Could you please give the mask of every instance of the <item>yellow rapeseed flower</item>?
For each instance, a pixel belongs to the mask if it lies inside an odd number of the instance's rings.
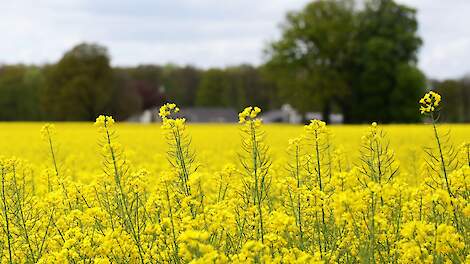
[[[439,105],[441,101],[441,97],[437,92],[431,91],[427,93],[426,93],[423,98],[420,99],[419,103],[421,104],[420,109],[420,110],[422,114],[434,112],[437,108]]]

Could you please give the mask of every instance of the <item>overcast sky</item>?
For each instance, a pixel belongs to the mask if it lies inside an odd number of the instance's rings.
[[[202,67],[223,66],[244,63],[259,64],[262,60],[262,51],[267,42],[279,36],[278,26],[283,20],[286,11],[299,9],[306,4],[307,0],[127,0],[18,0],[12,1],[0,0],[0,63],[30,63],[39,64],[57,61],[65,51],[81,41],[94,42],[107,46],[114,65],[126,65],[130,66],[145,63],[163,64],[167,63],[190,64]],[[459,77],[466,73],[470,73],[470,0],[398,0],[418,9],[419,32],[425,42],[420,51],[420,67],[429,77],[442,78]]]

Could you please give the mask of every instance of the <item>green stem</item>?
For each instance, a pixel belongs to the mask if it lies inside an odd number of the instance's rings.
[[[141,262],[143,264],[144,260],[142,251],[143,251],[140,240],[140,235],[136,231],[133,223],[131,217],[128,204],[127,197],[124,192],[122,188],[120,175],[117,162],[117,158],[111,143],[111,138],[108,127],[106,121],[105,122],[104,126],[106,132],[107,142],[110,152],[113,163],[114,173],[115,182],[117,186],[119,191],[118,195],[118,199],[121,209],[122,215],[124,219],[124,222],[128,222],[128,228],[130,228],[131,234],[137,246]]]
[[[6,200],[5,191],[5,170],[2,166],[2,193],[3,211],[5,219],[6,231],[8,248],[9,258],[9,263],[11,264],[13,263],[12,256],[11,236],[11,233],[9,223],[8,212],[8,208]]]
[[[436,126],[436,120],[433,113],[431,111],[431,116],[434,133],[438,147],[440,158],[441,165],[444,177],[446,183],[446,187],[449,195],[451,198],[451,204],[453,211],[454,220],[457,230],[460,230],[457,216],[455,207],[452,198],[454,198],[454,196],[451,190],[448,178],[444,157],[440,140]]]
[[[317,175],[320,193],[321,192],[322,194],[323,190],[322,180],[321,167],[320,155],[319,138],[318,132],[316,129],[314,133],[315,139],[315,149],[316,155],[317,171]],[[325,220],[325,213],[323,203],[323,201],[321,206],[322,220],[322,231],[324,238],[324,248],[326,252],[326,245],[328,242],[327,232],[327,228]]]
[[[179,250],[177,242],[174,224],[172,207],[171,205],[168,188],[167,184],[165,182],[165,187],[166,193],[165,191],[167,201],[168,203],[170,220],[172,231],[172,235],[174,247],[174,256],[176,263],[179,263]]]
[[[29,235],[26,224],[23,211],[22,200],[20,196],[20,191],[18,188],[16,178],[16,169],[14,165],[13,168],[13,180],[14,190],[16,198],[16,202],[18,206],[18,212],[21,223],[21,226],[23,230],[25,238],[26,243],[30,252],[31,257],[33,264],[36,260],[35,259],[34,252],[31,245]]]
[[[300,189],[301,185],[300,176],[300,169],[299,150],[299,146],[296,146],[296,171],[295,171],[297,182],[297,193],[298,191],[297,198],[297,206],[298,222],[299,226],[300,242],[300,246],[302,250],[304,249],[303,240],[303,234],[302,221],[301,204]]]
[[[252,145],[252,154],[253,166],[253,170],[255,181],[255,199],[258,211],[259,217],[259,234],[261,238],[261,242],[264,243],[264,234],[263,219],[261,199],[262,199],[263,183],[259,181],[258,168],[258,141],[256,135],[256,130],[253,122],[254,121],[250,122],[250,126]]]

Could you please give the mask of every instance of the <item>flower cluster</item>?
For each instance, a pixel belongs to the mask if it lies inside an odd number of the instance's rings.
[[[47,123],[42,127],[40,132],[41,134],[42,139],[47,141],[49,138],[54,136],[56,129],[55,131],[55,126],[52,124]]]
[[[179,111],[179,108],[173,103],[167,103],[160,107],[159,112],[159,116],[163,119],[164,119],[168,118],[171,114],[180,112]]]
[[[246,123],[249,120],[255,120],[259,113],[261,113],[261,109],[258,107],[254,107],[248,106],[250,107],[246,107],[243,111],[239,113],[239,123],[242,124]]]
[[[101,115],[100,116],[96,118],[96,120],[94,124],[97,127],[103,127],[108,126],[108,127],[113,125],[115,122],[113,118],[114,117],[109,116]]]
[[[162,125],[163,131],[166,135],[170,137],[174,137],[176,135],[174,134],[182,133],[185,129],[185,125],[186,121],[185,118],[175,118],[170,115],[175,114],[179,112],[179,108],[175,104],[171,103],[172,104],[168,103],[160,107],[159,114],[159,115],[162,119]]]
[[[441,96],[437,93],[433,91],[429,91],[431,92],[426,93],[423,98],[421,98],[419,102],[421,106],[420,105],[420,110],[421,114],[430,113],[434,112],[437,108],[439,105],[441,101]]]

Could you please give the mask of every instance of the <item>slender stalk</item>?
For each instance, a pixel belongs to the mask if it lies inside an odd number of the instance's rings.
[[[304,249],[304,240],[303,236],[304,236],[303,232],[302,223],[301,200],[300,193],[301,182],[300,175],[300,151],[299,146],[296,146],[295,153],[295,158],[296,162],[295,167],[295,172],[297,184],[297,212],[298,224],[300,240],[300,245],[301,249]]]
[[[256,135],[256,131],[253,121],[250,124],[250,129],[252,145],[252,153],[253,171],[255,182],[255,199],[258,211],[259,219],[259,234],[261,238],[261,242],[264,243],[264,230],[263,224],[262,201],[262,193],[263,183],[259,181],[258,168],[258,155],[259,157],[258,148],[258,141]]]
[[[177,163],[180,167],[181,178],[183,186],[183,190],[184,190],[186,196],[191,196],[191,192],[190,188],[188,184],[189,178],[189,174],[184,156],[181,139],[181,135],[179,129],[176,127],[174,127],[173,132],[173,136],[175,141],[176,149],[176,153]]]
[[[122,214],[124,218],[124,223],[128,222],[128,227],[135,242],[138,249],[139,254],[141,263],[144,264],[143,251],[142,246],[140,240],[140,235],[136,231],[133,222],[131,218],[131,214],[129,211],[129,207],[126,195],[122,187],[121,180],[121,176],[117,162],[117,159],[114,148],[112,147],[111,138],[108,127],[106,121],[104,124],[106,135],[107,142],[111,156],[113,165],[115,182],[118,188],[118,201],[120,205]]]
[[[23,230],[25,240],[28,247],[29,252],[30,250],[30,255],[33,263],[36,262],[33,249],[32,248],[30,241],[29,234],[26,224],[23,207],[23,200],[21,196],[20,198],[21,191],[18,189],[16,177],[16,169],[14,165],[12,174],[13,178],[12,180],[14,188],[14,192],[16,197],[16,203],[18,207],[18,212],[21,227]]]
[[[322,177],[321,168],[320,152],[319,139],[319,135],[317,130],[314,131],[315,141],[315,147],[316,159],[317,169],[316,167],[318,184],[320,192],[323,193],[324,188],[323,187]],[[328,242],[327,228],[325,218],[325,212],[323,202],[321,205],[321,211],[322,231],[324,239],[324,248],[326,251],[326,246]]]
[[[431,111],[431,116],[433,128],[434,133],[438,148],[440,157],[441,169],[443,173],[444,178],[446,183],[446,187],[448,192],[451,197],[453,197],[452,191],[451,191],[447,173],[446,165],[445,162],[442,148],[440,140],[436,126],[436,121],[433,113]]]
[[[2,167],[2,196],[3,210],[5,221],[5,227],[6,231],[8,248],[9,258],[9,263],[11,264],[13,263],[12,256],[12,238],[8,214],[8,207],[6,199],[5,186],[5,176],[6,172],[4,167]]]
[[[168,204],[170,220],[172,232],[172,236],[174,247],[174,256],[176,263],[179,263],[179,247],[178,247],[176,235],[175,228],[174,224],[172,207],[169,195],[169,192],[167,184],[165,182],[165,193]]]
[[[50,132],[49,128],[46,128],[47,138],[48,143],[52,161],[54,169],[55,174],[57,179],[60,183],[60,185],[62,189],[63,194],[65,197],[67,201],[69,208],[69,210],[72,210],[72,206],[70,201],[69,199],[68,192],[64,183],[60,178],[59,168],[57,163],[56,154],[53,145],[52,136]]]
[[[439,152],[440,157],[441,169],[442,170],[446,185],[447,190],[450,197],[453,198],[455,197],[451,190],[448,177],[448,173],[447,171],[443,153],[442,147],[436,126],[436,120],[434,116],[433,112],[431,112],[431,116],[434,133],[436,140]],[[457,216],[455,207],[452,199],[450,200],[453,211],[454,220],[457,230],[460,230],[459,225],[458,218]]]
[[[372,213],[371,220],[371,227],[369,231],[370,233],[370,241],[371,259],[371,263],[375,263],[375,205],[374,194],[372,191],[371,208]]]

